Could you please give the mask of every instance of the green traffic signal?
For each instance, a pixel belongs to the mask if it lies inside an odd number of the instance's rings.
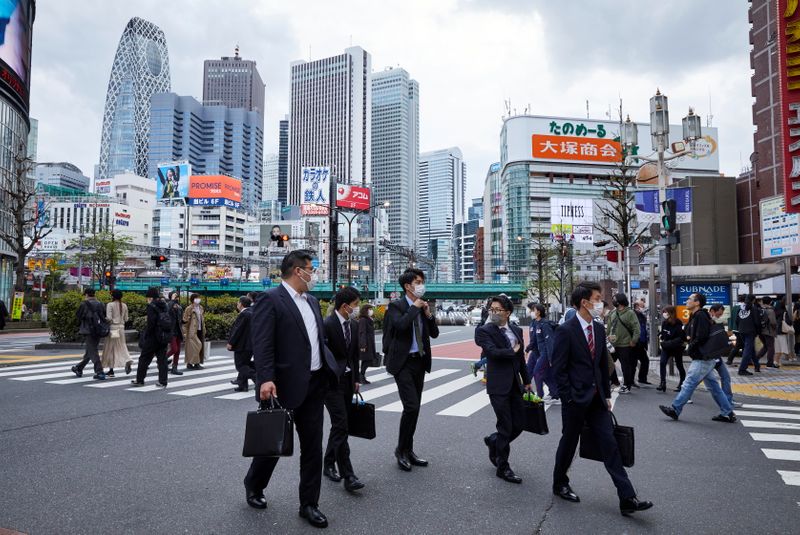
[[[677,230],[676,211],[676,202],[673,198],[662,202],[663,215],[662,218],[662,226],[667,233],[672,233]]]

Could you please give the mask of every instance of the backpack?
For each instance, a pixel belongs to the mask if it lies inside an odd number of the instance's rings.
[[[110,325],[102,315],[96,309],[91,312],[90,320],[91,324],[90,330],[93,336],[97,338],[104,338],[110,335]]]
[[[168,307],[162,310],[159,310],[155,335],[159,345],[165,345],[170,343],[173,337],[174,325],[174,316]]]
[[[759,334],[769,330],[769,321],[768,316],[765,309],[758,307],[758,322],[757,326]]]

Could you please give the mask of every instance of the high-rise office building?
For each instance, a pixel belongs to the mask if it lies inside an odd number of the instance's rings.
[[[502,165],[498,162],[490,165],[484,182],[484,194],[482,203],[484,212],[483,241],[483,268],[484,282],[498,282],[502,280],[500,272],[504,271],[504,246],[502,226],[503,214],[502,191],[500,181],[500,169]]]
[[[259,73],[255,61],[242,59],[239,55],[239,48],[237,45],[234,57],[223,57],[218,60],[204,60],[203,90],[203,104],[207,106],[224,106],[230,108],[243,108],[248,111],[258,112],[262,117],[262,129],[265,112],[265,86]]]
[[[96,178],[105,179],[129,171],[144,177],[148,170],[148,137],[150,126],[150,99],[153,94],[170,91],[170,72],[167,45],[163,31],[151,22],[134,17],[128,23],[120,39],[111,70],[107,92],[102,126],[99,168]]]
[[[278,195],[277,199],[286,206],[287,200],[288,176],[288,158],[289,136],[289,120],[287,115],[284,119],[279,121],[279,138],[278,161],[278,175],[277,179],[278,189]]]
[[[372,75],[372,144],[371,151],[372,179],[375,203],[390,202],[387,209],[389,232],[393,243],[417,250],[419,183],[419,86],[403,68],[390,68]],[[392,262],[401,261],[393,258]]]
[[[37,185],[54,186],[76,190],[84,192],[88,192],[90,184],[90,178],[84,175],[80,169],[71,163],[63,162],[38,163],[35,168],[35,179]]]
[[[186,160],[192,165],[192,173],[196,175],[227,175],[240,179],[242,183],[242,204],[247,207],[256,208],[262,197],[263,143],[262,118],[258,112],[238,108],[234,109],[223,106],[204,106],[193,97],[181,96],[171,93],[160,93],[152,97],[148,174],[143,176],[156,177],[158,164],[171,161]]]
[[[480,222],[476,218],[462,223],[458,223],[454,226],[453,237],[453,245],[455,266],[454,281],[462,283],[482,282],[477,279],[478,260],[477,255],[477,238]]]
[[[419,154],[419,234],[422,241],[420,245],[421,252],[436,262],[440,282],[452,281],[455,267],[453,263],[453,252],[449,251],[445,255],[445,249],[452,248],[453,229],[456,224],[464,222],[464,202],[466,190],[466,167],[461,150],[456,147]],[[446,270],[447,275],[446,280],[441,279]]]
[[[279,156],[276,154],[269,154],[264,157],[263,174],[263,179],[262,201],[277,201],[279,193],[279,185],[278,181],[279,171]]]
[[[474,220],[480,221],[483,220],[483,197],[472,199],[472,203],[470,207],[468,207],[467,214],[467,221]]]
[[[38,120],[34,118],[30,118],[30,129],[27,141],[27,157],[33,162],[37,162],[38,156]]]

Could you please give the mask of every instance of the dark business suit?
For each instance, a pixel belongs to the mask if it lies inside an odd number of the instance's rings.
[[[314,341],[310,340],[300,311],[287,290],[281,285],[276,288],[265,292],[253,308],[251,326],[251,340],[256,370],[256,399],[259,399],[261,384],[272,380],[276,385],[277,398],[283,407],[292,410],[300,444],[300,480],[299,494],[301,507],[309,505],[318,506],[322,473],[322,445],[324,414],[323,406],[326,390],[336,385],[338,367],[333,356],[325,346],[323,323],[318,302],[313,296],[306,294],[306,298],[315,318],[318,335]],[[254,457],[244,483],[251,491],[263,491],[267,486],[279,457]],[[312,342],[318,344],[322,367],[314,372],[310,370],[311,364]]]
[[[486,374],[487,380],[486,387],[492,407],[497,417],[497,432],[490,435],[490,441],[494,444],[493,448],[496,453],[498,471],[507,469],[511,442],[519,436],[523,430],[524,418],[522,399],[522,387],[530,383],[524,355],[524,341],[522,332],[519,327],[509,324],[503,327],[510,330],[517,340],[519,347],[517,351],[514,350],[510,341],[498,325],[490,322],[476,329],[475,341],[487,358]]]
[[[349,319],[345,319],[350,328],[350,344],[346,343],[343,326],[336,311],[324,321],[327,346],[336,359],[339,370],[339,379],[337,387],[328,390],[325,400],[325,405],[328,410],[331,421],[331,429],[324,459],[324,466],[330,466],[337,463],[339,474],[344,478],[355,476],[350,459],[350,451],[348,440],[347,404],[352,402],[356,380],[358,373],[358,323]]]
[[[247,388],[249,379],[255,382],[256,377],[255,368],[252,359],[253,354],[251,340],[250,329],[252,317],[252,308],[248,307],[243,309],[237,316],[232,327],[228,343],[231,346],[234,353],[234,361],[235,367],[238,373],[237,380],[241,388]]]
[[[615,485],[620,499],[635,497],[635,492],[623,466],[622,461],[613,432],[612,422],[605,400],[611,398],[605,328],[599,322],[593,321],[594,355],[590,353],[587,339],[577,315],[554,331],[553,356],[554,375],[562,404],[562,436],[557,450],[553,478],[554,490],[569,483],[567,472],[574,456],[584,422],[590,427],[602,453],[605,466]]]
[[[383,348],[387,372],[393,375],[398,388],[398,392],[403,406],[403,412],[401,417],[397,450],[400,454],[413,451],[413,438],[417,423],[420,407],[425,373],[431,371],[431,355],[430,338],[438,338],[439,332],[434,315],[429,319],[419,308],[408,303],[407,296],[389,303],[384,320]],[[418,351],[411,353],[412,341],[415,336],[413,328],[419,329]]]

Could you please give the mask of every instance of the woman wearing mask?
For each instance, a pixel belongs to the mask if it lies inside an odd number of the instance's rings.
[[[685,338],[684,330],[682,322],[677,318],[675,306],[666,306],[662,314],[663,320],[660,331],[659,337],[661,346],[660,365],[660,383],[656,390],[666,392],[666,367],[669,359],[673,358],[679,373],[680,379],[680,383],[674,391],[679,392],[686,375],[685,369],[683,363],[683,353]]]
[[[777,299],[774,305],[777,327],[775,341],[775,353],[773,362],[765,364],[767,367],[780,368],[782,359],[789,357],[789,334],[794,332],[791,320],[786,309],[783,299]]]
[[[128,320],[128,309],[126,304],[122,302],[123,294],[119,289],[111,291],[112,301],[106,305],[106,317],[111,324],[108,338],[105,341],[101,359],[103,368],[109,368],[106,374],[109,377],[114,377],[114,367],[125,368],[126,374],[130,374],[132,361],[127,348],[125,336],[125,324]]]
[[[183,314],[183,336],[185,343],[185,357],[186,369],[191,370],[203,369],[202,363],[205,361],[204,348],[205,335],[206,331],[204,316],[204,310],[201,304],[201,297],[197,294],[190,295],[190,302]]]
[[[360,384],[370,384],[365,375],[367,368],[375,365],[376,356],[375,335],[373,315],[374,315],[374,307],[368,303],[361,305],[358,315],[359,352],[360,366]]]

